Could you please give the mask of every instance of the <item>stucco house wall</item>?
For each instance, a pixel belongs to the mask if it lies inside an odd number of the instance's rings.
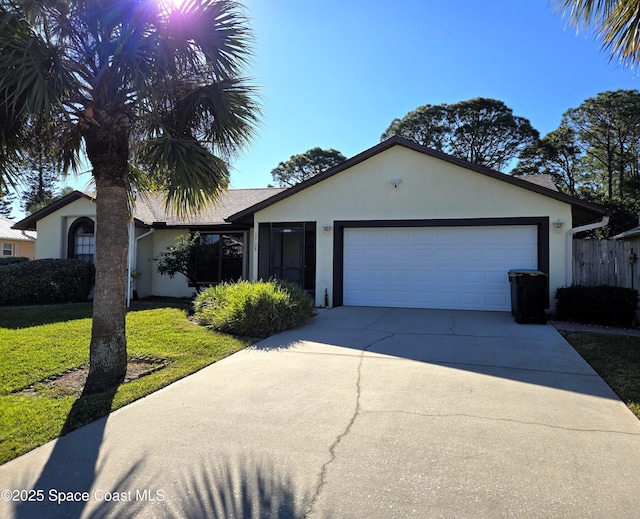
[[[38,239],[36,243],[36,259],[53,258],[67,258],[67,239],[69,230],[74,221],[82,217],[88,217],[95,221],[95,213],[96,215],[95,203],[85,198],[80,198],[62,207],[57,211],[42,218],[37,223]]]
[[[143,239],[142,241],[151,239],[152,247],[151,255],[141,255],[139,250],[138,265],[142,267],[141,262],[147,262],[147,272],[149,272],[151,285],[150,294],[138,294],[142,297],[149,295],[172,297],[191,297],[195,292],[194,288],[188,286],[188,281],[185,276],[181,274],[177,274],[172,278],[166,275],[162,275],[157,271],[156,262],[151,259],[157,257],[169,247],[175,245],[177,237],[188,233],[188,230],[167,229],[169,230],[157,230],[148,238]]]
[[[556,288],[567,284],[566,269],[566,232],[572,221],[571,205],[401,146],[394,146],[255,213],[254,220],[254,237],[260,223],[316,221],[317,236],[316,259],[316,304],[323,306],[325,288],[333,301],[333,230],[337,220],[400,220],[546,217],[551,222],[558,220],[564,222],[562,233],[556,233],[550,225],[549,242],[550,268],[549,277],[550,293],[554,293]],[[251,264],[253,279],[258,277],[257,261]],[[324,225],[333,227],[328,237],[323,230]],[[396,188],[391,182],[392,179],[401,179]]]
[[[175,214],[165,212],[164,202],[160,200],[140,200],[136,207],[135,216],[134,236],[131,241],[132,269],[142,274],[131,285],[139,297],[157,296],[180,297],[192,297],[196,290],[189,286],[188,280],[181,274],[176,274],[173,278],[159,274],[154,258],[159,257],[168,247],[175,245],[177,236],[188,234],[192,229],[205,233],[243,233],[245,237],[245,247],[243,259],[245,277],[249,277],[249,258],[251,254],[252,232],[247,226],[235,226],[226,224],[224,217],[225,212],[234,212],[235,208],[244,208],[283,189],[257,189],[255,190],[235,190],[227,192],[217,208],[213,208],[203,216],[187,221],[179,221]],[[69,233],[74,223],[80,218],[90,218],[96,223],[96,208],[92,197],[83,193],[75,192],[18,223],[21,228],[37,228],[41,235],[37,245],[36,258],[67,258],[68,254]]]
[[[172,279],[167,276],[160,275],[152,258],[159,256],[168,247],[175,244],[176,237],[189,231],[175,229],[159,230],[149,233],[149,229],[143,228],[136,228],[134,233],[136,237],[148,234],[137,241],[137,256],[134,269],[142,273],[141,277],[136,280],[135,287],[139,297],[147,297],[152,295],[174,297],[189,297],[193,295],[194,289],[188,286],[186,278],[179,273]],[[95,205],[92,201],[82,198],[68,204],[63,208],[39,220],[36,226],[42,238],[37,242],[37,258],[67,258],[67,238],[70,227],[76,219],[83,217],[89,217],[95,221]]]
[[[368,294],[389,292],[421,295],[412,283],[415,278],[422,283],[425,299],[395,299],[394,304],[426,303],[431,295],[466,295],[472,290],[481,297],[495,295],[493,287],[482,292],[477,288],[467,290],[465,273],[483,283],[489,276],[493,285],[501,285],[501,303],[490,308],[505,310],[509,296],[500,274],[510,263],[523,261],[521,256],[511,256],[513,232],[530,233],[526,241],[528,264],[514,268],[540,268],[549,274],[549,302],[553,308],[555,289],[571,284],[567,257],[572,228],[599,220],[607,213],[605,208],[556,192],[553,185],[532,183],[470,164],[395,136],[308,180],[286,190],[269,188],[228,190],[217,203],[185,218],[168,212],[160,194],[141,196],[135,208],[134,267],[142,275],[134,282],[138,295],[189,297],[195,292],[180,273],[172,279],[158,274],[154,259],[175,243],[177,236],[191,232],[244,234],[243,273],[251,279],[275,275],[298,282],[311,293],[315,293],[317,306],[325,306],[325,291],[330,305],[378,303]],[[77,218],[90,217],[95,221],[95,205],[90,195],[75,192],[17,223],[15,229],[39,231],[36,258],[67,258],[68,234]],[[405,265],[404,277],[385,276],[388,267],[395,268],[395,263],[382,263],[386,236],[396,235],[376,228],[418,228],[408,243],[422,249],[396,244],[397,263]],[[424,288],[440,274],[419,277],[424,266],[434,257],[445,257],[446,266],[459,257],[468,263],[457,264],[448,269],[445,290]],[[362,228],[371,228],[369,245],[355,253],[379,261],[371,269],[365,262],[346,264],[347,237],[363,235]],[[425,249],[425,229],[448,227],[446,236],[459,235],[463,248],[452,249],[435,242],[434,249]],[[345,271],[363,281],[360,286],[347,285]],[[368,297],[345,300],[344,294],[358,292]],[[384,280],[400,280],[404,287],[385,285]],[[473,227],[481,232],[462,232],[461,227]],[[562,222],[562,228],[557,233],[552,222]],[[489,251],[477,262],[478,250]],[[296,260],[294,247],[301,252]],[[499,263],[496,254],[505,260]]]
[[[137,239],[137,257],[135,258],[134,269],[142,274],[135,280],[134,287],[139,297],[148,297],[153,295],[152,284],[153,271],[155,270],[155,264],[151,259],[153,256],[153,235],[156,232],[150,233],[149,229],[139,228],[135,228],[135,235]]]
[[[35,259],[35,241],[22,241],[7,239],[0,238],[0,250],[3,250],[3,244],[11,244],[13,249],[13,256],[20,257],[25,257],[31,259]]]
[[[36,242],[16,242],[16,255],[26,257],[30,259],[35,259],[35,250]]]

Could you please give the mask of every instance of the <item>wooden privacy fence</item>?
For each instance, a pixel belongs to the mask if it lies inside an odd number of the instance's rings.
[[[640,285],[640,263],[631,261],[632,255],[640,255],[640,243],[612,240],[592,240],[573,240],[573,285],[607,285],[638,289]]]

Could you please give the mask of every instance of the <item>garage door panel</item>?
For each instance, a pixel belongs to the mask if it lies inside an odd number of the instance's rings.
[[[502,307],[510,305],[510,296],[503,293],[485,293],[485,301],[487,305],[497,307]]]
[[[464,284],[471,287],[483,284],[484,280],[485,273],[480,271],[464,271],[459,273],[459,281]]]
[[[480,293],[474,292],[470,293],[468,292],[464,293],[464,292],[460,294],[460,301],[462,305],[473,306],[479,306],[483,304],[482,297]]]
[[[345,305],[422,307],[427,308],[452,308],[508,311],[510,307],[510,288],[507,275],[508,269],[538,268],[537,226],[502,226],[470,227],[387,228],[345,229],[344,239],[343,300]]]
[[[521,248],[514,248],[509,251],[507,250],[504,251],[505,255],[508,253],[510,258],[514,261],[526,262],[530,262],[537,263],[537,250],[533,251]]]

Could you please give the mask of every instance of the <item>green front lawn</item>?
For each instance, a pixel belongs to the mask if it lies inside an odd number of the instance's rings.
[[[121,385],[114,394],[85,399],[79,407],[77,394],[69,396],[69,391],[55,391],[40,382],[47,378],[88,364],[91,323],[91,304],[77,304],[0,308],[0,464],[10,460],[70,430],[95,419],[159,389],[249,345],[248,340],[214,332],[194,324],[187,319],[185,303],[178,301],[158,301],[154,302],[134,302],[127,316],[128,357],[162,359],[168,361],[165,368]],[[35,390],[30,394],[15,393],[30,386]]]
[[[640,420],[640,337],[608,334],[586,333],[572,333],[565,337],[576,350],[594,369]]]

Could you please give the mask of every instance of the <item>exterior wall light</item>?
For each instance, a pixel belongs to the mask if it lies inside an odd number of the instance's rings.
[[[554,231],[559,234],[564,224],[560,219],[557,219],[557,220],[553,222]]]
[[[325,236],[329,236],[330,232],[332,228],[332,226],[330,225],[323,225],[323,228]]]
[[[399,187],[398,186],[402,181],[402,179],[400,178],[394,178],[389,181],[393,186],[395,188]]]

